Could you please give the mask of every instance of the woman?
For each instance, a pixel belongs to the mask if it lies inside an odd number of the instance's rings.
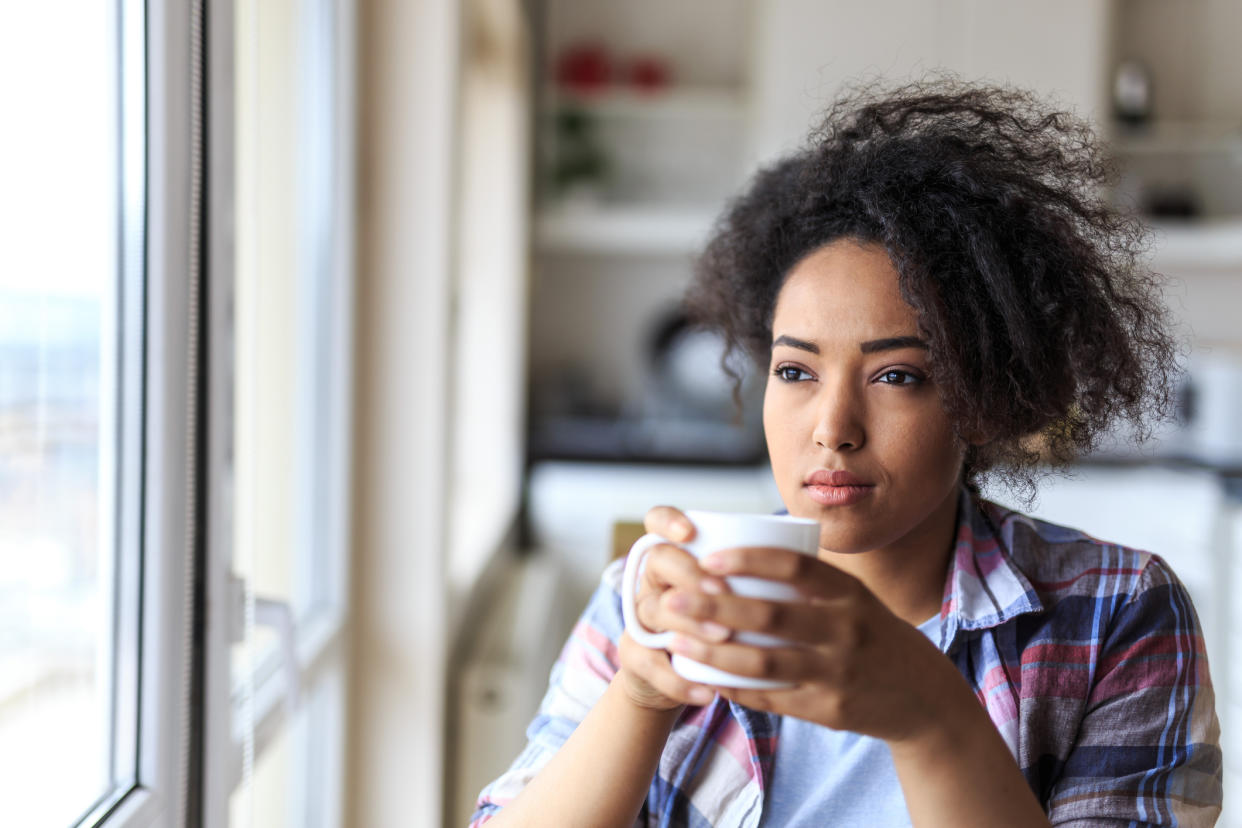
[[[981,499],[977,483],[989,473],[1031,492],[1037,462],[1072,460],[1121,419],[1142,426],[1166,408],[1173,361],[1155,279],[1140,264],[1141,227],[1108,207],[1097,194],[1106,174],[1087,128],[1018,92],[935,83],[840,101],[806,149],[762,172],[725,214],[700,263],[689,301],[701,319],[768,368],[763,421],[773,473],[788,512],[821,522],[818,559],[778,549],[731,549],[697,561],[672,543],[650,552],[637,608],[646,627],[677,632],[672,650],[731,672],[792,682],[791,689],[759,691],[697,686],[671,671],[668,652],[639,647],[622,632],[617,564],[610,569],[563,652],[525,751],[482,795],[475,825],[917,825],[922,826],[1211,825],[1220,811],[1221,779],[1218,727],[1199,624],[1183,587],[1161,558],[1034,520]],[[792,582],[808,600],[781,605],[732,596],[722,578],[738,573]],[[695,531],[679,511],[663,506],[648,513],[646,529],[676,541]],[[730,640],[739,629],[766,632],[796,643],[763,650]]]

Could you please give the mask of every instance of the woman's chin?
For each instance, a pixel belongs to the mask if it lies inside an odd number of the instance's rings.
[[[852,531],[847,527],[831,526],[821,519],[821,529],[819,543],[821,553],[852,555],[864,553],[879,546],[880,540],[874,536],[874,532]]]

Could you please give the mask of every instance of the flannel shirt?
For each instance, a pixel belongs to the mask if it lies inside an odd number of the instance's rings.
[[[1222,779],[1219,729],[1200,626],[1187,592],[1164,561],[1152,554],[1100,541],[1081,532],[1037,520],[978,498],[963,489],[959,503],[959,528],[945,583],[939,646],[965,676],[1001,734],[1054,826],[1212,826],[1221,810]],[[668,739],[636,825],[758,826],[778,740],[779,716],[746,708],[718,697],[709,706],[685,708]],[[483,789],[471,826],[482,825],[523,788],[563,743],[618,672],[618,642],[623,629],[619,592],[622,561],[610,565],[551,673],[550,688],[527,732],[528,744],[507,772]]]

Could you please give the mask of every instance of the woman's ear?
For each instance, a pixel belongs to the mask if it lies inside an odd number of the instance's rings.
[[[973,429],[958,433],[958,437],[966,450],[977,449],[989,443],[994,435],[987,430],[983,426],[979,426]]]
[[[992,441],[992,435],[981,430],[979,431],[970,433],[964,436],[964,441],[968,447],[977,449],[983,447]]]

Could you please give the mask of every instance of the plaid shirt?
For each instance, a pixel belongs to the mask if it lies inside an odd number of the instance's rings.
[[[1152,825],[1211,826],[1219,813],[1222,794],[1219,730],[1200,627],[1186,590],[1159,556],[1099,541],[1080,532],[1035,520],[962,492],[959,508],[959,530],[942,601],[940,647],[968,680],[1012,752],[1053,825]],[[717,698],[710,706],[687,708],[670,734],[637,825],[758,826],[778,740],[780,718]],[[509,770],[483,790],[471,826],[480,825],[520,792],[581,721],[619,669],[617,644],[623,628],[619,592],[621,561],[611,565],[553,669],[549,689],[527,733],[529,742]]]

